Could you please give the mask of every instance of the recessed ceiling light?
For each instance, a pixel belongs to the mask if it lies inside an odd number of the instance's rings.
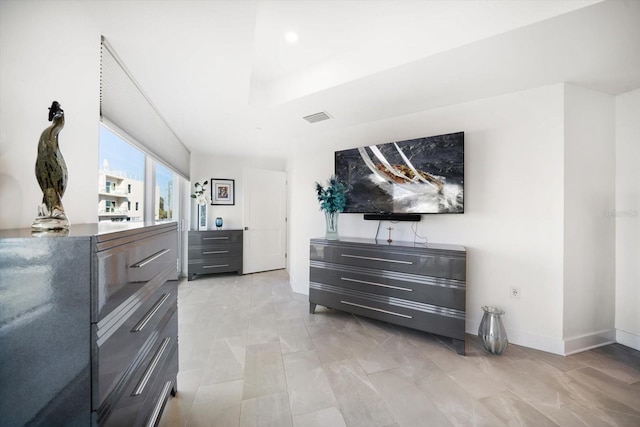
[[[297,33],[290,31],[284,35],[286,41],[291,44],[295,44],[298,40],[298,36]]]

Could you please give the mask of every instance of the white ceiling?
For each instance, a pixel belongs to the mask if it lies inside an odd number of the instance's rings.
[[[176,134],[193,153],[279,157],[286,155],[289,144],[305,135],[490,96],[565,81],[615,95],[640,87],[640,0],[505,1],[421,0],[227,1],[143,1],[109,2],[107,7],[91,16],[124,63]],[[334,118],[310,125],[301,117],[325,110]],[[294,46],[284,41],[286,31],[295,31],[300,38]]]

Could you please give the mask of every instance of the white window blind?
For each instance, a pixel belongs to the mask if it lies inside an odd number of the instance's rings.
[[[189,181],[190,157],[190,152],[172,130],[128,71],[106,39],[102,36],[101,51],[100,107],[101,120],[110,128],[116,128],[122,131],[133,139],[132,143],[138,145],[140,149],[155,157]]]

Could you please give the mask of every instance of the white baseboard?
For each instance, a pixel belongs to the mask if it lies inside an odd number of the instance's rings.
[[[562,340],[546,336],[541,336],[524,332],[511,329],[507,329],[507,337],[510,343],[521,346],[559,355],[564,355],[564,344]],[[465,324],[465,329],[466,333],[476,335],[481,321],[467,320]]]
[[[564,355],[569,355],[610,344],[616,342],[616,332],[613,328],[608,330],[600,331],[564,339]]]
[[[510,343],[526,347],[559,355],[566,356],[617,342],[635,349],[640,349],[640,336],[613,329],[586,334],[565,339],[557,339],[547,336],[541,336],[520,331],[507,329],[507,336]],[[467,320],[465,325],[466,333],[472,334],[476,335],[480,322]]]
[[[640,335],[631,333],[623,330],[617,329],[616,332],[616,341],[620,344],[640,351]]]

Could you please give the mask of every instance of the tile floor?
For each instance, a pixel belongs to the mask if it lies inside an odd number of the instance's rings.
[[[459,356],[434,336],[319,307],[314,315],[308,314],[308,296],[292,293],[285,270],[241,276],[202,276],[191,282],[182,279],[179,286],[180,370],[178,377],[178,394],[168,402],[160,423],[161,427],[174,426],[372,427],[377,426],[640,426],[640,352],[617,344],[566,357],[554,355],[510,344],[501,356],[484,353],[475,335],[467,335],[466,357]]]

